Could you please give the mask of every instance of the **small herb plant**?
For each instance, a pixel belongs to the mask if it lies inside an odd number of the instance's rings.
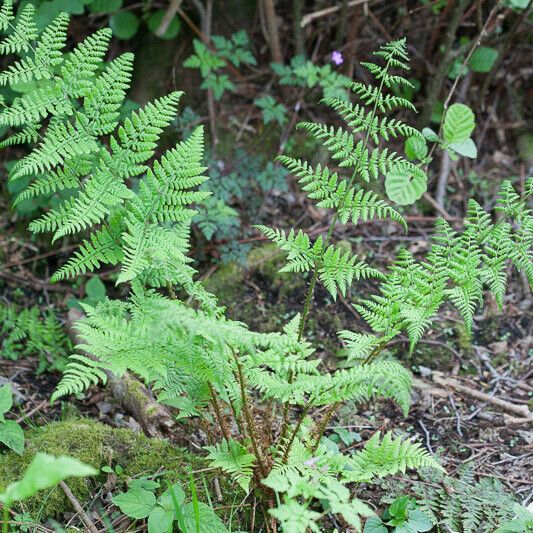
[[[22,454],[24,447],[25,439],[23,430],[18,423],[13,420],[9,420],[5,418],[5,414],[13,407],[13,398],[10,384],[7,384],[0,387],[0,443],[6,446],[17,453]]]
[[[158,482],[148,479],[135,479],[130,481],[127,492],[119,493],[114,496],[112,500],[126,516],[136,519],[142,519],[147,518],[148,533],[156,533],[172,531],[175,522],[182,533],[194,533],[198,531],[204,531],[208,533],[223,533],[228,531],[222,521],[209,505],[199,501],[193,481],[191,477],[191,487],[192,501],[188,502],[185,493],[180,484],[169,485],[157,498],[154,492],[161,487]]]
[[[430,531],[433,527],[433,522],[418,508],[415,500],[408,496],[400,496],[378,517],[371,517],[365,524],[363,533],[386,533],[390,532],[397,533],[413,533]]]

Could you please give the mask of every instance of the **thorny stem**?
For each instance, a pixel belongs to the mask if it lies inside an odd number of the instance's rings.
[[[254,453],[258,462],[260,471],[262,476],[266,478],[267,472],[266,467],[259,449],[254,423],[250,409],[246,391],[245,380],[242,366],[235,353],[234,355],[237,366],[241,396],[243,410],[248,432]]]
[[[298,332],[298,341],[302,340],[308,318],[312,307],[314,294],[318,278],[319,271],[321,267],[321,263],[317,261],[314,266],[312,277],[307,291]],[[349,194],[349,192],[355,181],[359,167],[359,162],[357,162],[349,181],[344,195],[341,199],[329,227],[324,243],[324,250],[328,247],[330,241],[335,227],[339,217],[339,212],[343,209]],[[298,431],[308,411],[304,409],[288,444],[284,455],[284,459],[288,454]],[[288,428],[288,419],[289,405],[287,401],[283,408],[283,420],[280,441],[285,438]],[[369,123],[372,125],[377,111],[378,101],[376,98],[372,111]],[[367,147],[371,131],[370,126],[366,132],[363,144],[363,151]],[[380,83],[378,92],[381,94],[384,86],[385,76],[383,76]],[[289,385],[293,379],[293,373],[289,371],[288,378]],[[385,71],[388,71],[390,64],[390,58],[385,67]]]

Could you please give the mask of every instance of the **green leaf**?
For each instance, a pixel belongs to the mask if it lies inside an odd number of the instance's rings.
[[[438,140],[438,134],[431,129],[432,128],[426,127],[422,129],[422,133],[427,140],[431,142],[437,142]]]
[[[412,527],[418,532],[426,532],[431,530],[433,526],[432,522],[427,515],[418,509],[415,509],[409,512],[409,518],[407,523]]]
[[[399,205],[408,205],[413,203],[421,197],[427,189],[427,180],[420,176],[414,176],[405,171],[395,171],[386,175],[385,182],[385,189],[389,199]]]
[[[14,420],[7,420],[4,422],[0,423],[0,442],[18,454],[21,455],[24,449],[24,445],[25,439],[23,430]]]
[[[9,383],[0,387],[0,421],[4,420],[3,414],[10,410],[12,408],[13,402],[11,386]]]
[[[128,11],[124,11],[115,14],[110,17],[109,24],[114,34],[117,38],[126,40],[132,38],[137,33],[140,23],[140,19],[133,13]]]
[[[455,143],[463,141],[469,138],[475,126],[475,118],[474,114],[470,108],[463,104],[453,104],[446,113],[443,126],[444,140],[449,143]]]
[[[213,509],[203,502],[198,502],[199,519],[202,533],[227,533],[228,531],[223,522]],[[196,531],[196,519],[194,505],[192,502],[185,505],[183,509],[184,524],[188,532],[192,532]]]
[[[180,20],[176,15],[171,21],[166,31],[160,38],[167,40],[175,38],[179,33],[181,25]],[[163,18],[166,10],[156,10],[147,20],[147,24],[149,29],[154,33],[158,29]]]
[[[94,13],[113,13],[122,7],[122,0],[93,0],[90,5],[90,10]]]
[[[460,155],[470,158],[475,159],[477,156],[477,150],[476,146],[474,142],[471,138],[469,138],[461,142],[457,142],[449,144],[449,148],[450,148]]]
[[[160,506],[156,506],[150,513],[148,517],[148,533],[165,533],[171,531],[172,525],[174,521],[174,510],[165,510]]]
[[[497,50],[493,48],[487,47],[479,47],[473,54],[469,61],[469,65],[472,71],[481,73],[485,73],[490,72],[499,55]]]
[[[81,462],[77,459],[65,456],[55,457],[42,453],[38,453],[33,460],[27,469],[22,479],[8,486],[4,493],[0,494],[0,501],[10,507],[14,501],[24,500],[32,496],[40,490],[52,487],[68,477],[82,477],[95,475],[98,473],[96,469]]]
[[[106,288],[104,284],[98,276],[93,276],[85,285],[85,293],[92,303],[100,302],[105,299],[106,293]]]
[[[408,158],[412,160],[423,160],[427,156],[428,152],[428,148],[425,140],[421,139],[417,137],[408,137],[405,142],[404,150]]]
[[[170,489],[168,489],[158,498],[158,504],[162,506],[166,510],[173,510],[175,506],[173,498]],[[177,502],[180,506],[184,503],[185,499],[185,494],[182,488],[179,483],[175,483],[177,484],[172,485],[172,489]]]
[[[132,518],[139,519],[147,518],[156,505],[156,499],[154,493],[140,488],[135,488],[124,493],[120,493],[112,498],[113,503],[118,506],[123,513]]]
[[[387,528],[383,524],[379,517],[373,517],[366,521],[363,533],[388,533]]]
[[[408,507],[410,500],[409,496],[401,496],[396,498],[393,503],[389,506],[388,510],[391,515],[397,518],[405,518],[407,514]]]

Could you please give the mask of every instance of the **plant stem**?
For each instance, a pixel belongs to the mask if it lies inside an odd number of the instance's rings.
[[[5,504],[4,503],[3,510],[3,518],[2,533],[8,533],[9,529],[9,506]]]
[[[318,260],[315,264],[310,284],[306,294],[302,316],[299,326],[298,335],[298,340],[302,340],[307,321],[312,307],[314,293],[318,279],[318,276],[321,265]],[[330,241],[336,224],[339,217],[339,211],[343,209],[351,188],[353,186],[359,167],[359,162],[357,162],[354,169],[347,186],[346,191],[339,204],[331,222],[323,245],[324,251],[328,246]],[[280,440],[284,439],[286,435],[288,427],[288,419],[289,405],[288,402],[283,405],[283,420]],[[292,435],[284,456],[288,456],[291,446],[304,418],[307,414],[308,410],[304,409],[295,431]],[[369,123],[372,124],[377,111],[378,100],[376,98],[372,111]],[[370,129],[368,127],[363,144],[363,151],[367,147],[370,136]],[[379,88],[379,94],[381,94],[384,84],[384,76],[381,80]],[[289,371],[288,381],[291,385],[293,378],[293,373]],[[390,64],[390,60],[386,63],[385,71],[388,71]]]
[[[210,383],[208,381],[208,386],[211,396],[211,402],[213,406],[218,423],[223,434],[225,439],[229,441],[231,437],[229,429],[221,411],[215,392]]]
[[[242,368],[242,366],[235,353],[234,354],[237,366],[241,395],[242,405],[248,432],[256,458],[258,462],[260,472],[263,477],[267,477],[267,470],[259,449],[254,423],[247,396],[244,374]]]
[[[312,448],[312,453],[314,453],[318,447],[321,439],[323,435],[328,424],[335,412],[338,408],[341,402],[334,402],[330,407],[325,414],[321,422],[316,429],[316,433],[315,442]]]

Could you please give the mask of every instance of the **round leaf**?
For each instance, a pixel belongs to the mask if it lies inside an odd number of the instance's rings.
[[[469,65],[472,71],[481,73],[485,73],[489,72],[492,68],[498,57],[498,52],[496,49],[488,47],[479,47],[473,54],[469,61]]]
[[[0,415],[2,415],[6,412],[10,410],[13,404],[11,385],[8,383],[0,387]],[[2,416],[0,416],[0,420],[4,420]]]
[[[433,524],[429,517],[421,511],[416,509],[409,512],[409,518],[407,523],[414,529],[418,532],[426,532],[432,530]]]
[[[109,25],[117,38],[126,40],[132,38],[137,33],[140,23],[140,19],[133,13],[125,11],[114,14],[110,18]]]
[[[106,294],[106,289],[104,284],[99,277],[95,276],[90,279],[85,285],[85,292],[88,298],[93,302],[97,302],[101,301],[105,298]]]
[[[179,33],[181,24],[179,18],[175,16],[170,23],[166,31],[161,37],[163,39],[172,39],[176,37]],[[159,27],[165,13],[165,10],[156,10],[147,20],[147,24],[150,31],[155,32]]]
[[[379,517],[373,517],[366,521],[363,533],[388,533],[387,528],[383,524]]]
[[[450,143],[460,142],[469,138],[475,126],[475,115],[469,107],[463,104],[453,104],[447,111],[445,116],[443,128],[444,140]]]
[[[477,156],[477,148],[474,142],[471,138],[469,138],[461,142],[452,143],[448,146],[458,154],[470,158],[475,159]]]
[[[408,205],[413,203],[420,198],[427,189],[427,180],[420,176],[414,176],[406,171],[398,171],[387,174],[385,181],[385,187],[387,195],[389,199],[399,205]]]
[[[174,520],[174,510],[166,510],[159,506],[156,506],[150,513],[148,517],[148,533],[157,533],[166,532],[170,531]]]

